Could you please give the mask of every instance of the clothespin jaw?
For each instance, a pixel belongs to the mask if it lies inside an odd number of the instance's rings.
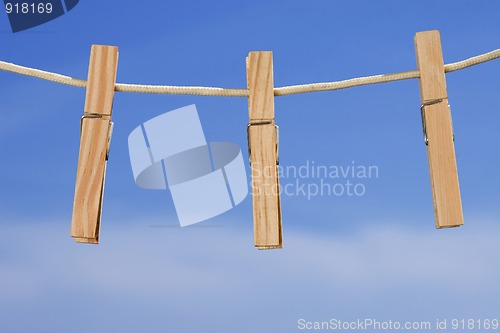
[[[425,142],[427,149],[436,224],[437,228],[457,227],[464,224],[454,144],[454,137],[450,109],[448,103],[448,98],[441,43],[439,30],[418,32],[415,37],[415,43],[417,63],[420,74],[419,78],[421,101],[421,111]]]
[[[118,48],[113,46],[93,45],[91,49],[84,114],[81,120],[81,126],[80,147],[76,181],[72,221],[70,234],[78,242],[82,243],[97,244],[99,240],[99,235],[106,167],[113,123],[111,122],[112,108],[116,78],[118,55]]]
[[[247,80],[249,92],[249,115],[248,134],[249,156],[252,173],[252,195],[254,226],[254,244],[260,250],[282,248],[282,228],[280,198],[280,191],[277,166],[278,160],[278,134],[274,119],[274,92],[273,71],[272,52],[250,52],[247,58]]]

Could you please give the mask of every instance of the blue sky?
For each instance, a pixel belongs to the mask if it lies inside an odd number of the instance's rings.
[[[115,125],[107,173],[100,245],[92,247],[74,243],[69,236],[84,90],[0,71],[0,150],[2,158],[0,178],[0,332],[166,332],[298,332],[297,319],[315,320],[370,318],[398,321],[432,321],[445,318],[486,319],[500,316],[499,222],[499,111],[500,60],[447,74],[449,100],[451,104],[465,225],[454,230],[435,230],[427,157],[422,137],[418,80],[410,80],[329,92],[275,98],[276,122],[280,127],[280,165],[298,167],[308,162],[326,166],[377,165],[378,177],[360,181],[367,190],[363,196],[282,197],[284,250],[261,252],[253,248],[251,197],[233,210],[194,227],[180,229],[169,192],[141,190],[134,184],[126,143],[129,133],[143,122],[165,112],[196,103],[207,140],[237,142],[246,153],[247,102],[245,98],[115,94],[113,117]],[[413,38],[417,31],[440,29],[446,64],[500,48],[499,2],[493,1],[216,1],[204,2],[140,1],[81,1],[71,12],[47,24],[16,34],[11,33],[6,15],[0,15],[0,60],[85,79],[91,43],[119,46],[118,82],[129,83],[246,87],[245,58],[249,51],[272,50],[275,86],[329,81],[416,69]]]

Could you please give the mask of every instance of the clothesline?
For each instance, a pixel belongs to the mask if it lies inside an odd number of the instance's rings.
[[[388,82],[418,78],[420,74],[416,69],[411,71],[362,77],[332,82],[317,83],[279,87],[274,88],[274,95],[279,96],[344,89],[358,86],[369,85]],[[115,86],[115,91],[119,92],[152,94],[192,95],[209,96],[246,97],[249,95],[248,89],[191,86],[147,85],[117,83]],[[6,71],[22,75],[35,77],[45,80],[67,85],[86,88],[87,81],[55,73],[18,65],[2,61],[0,61],[0,70]],[[461,61],[444,65],[446,73],[463,69],[499,58],[500,58],[500,48],[496,50]]]

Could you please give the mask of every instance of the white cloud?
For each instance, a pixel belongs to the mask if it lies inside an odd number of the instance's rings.
[[[101,244],[97,246],[76,244],[68,237],[68,223],[10,224],[0,225],[1,244],[0,249],[0,321],[9,327],[20,327],[18,332],[29,332],[27,324],[18,321],[25,313],[27,304],[56,312],[64,311],[68,307],[87,311],[106,328],[113,321],[122,332],[133,332],[134,325],[146,319],[151,327],[163,327],[201,329],[209,325],[217,325],[221,332],[230,331],[246,322],[240,332],[255,331],[261,327],[274,327],[276,332],[289,332],[295,329],[298,316],[327,315],[359,316],[370,313],[384,316],[445,315],[466,309],[477,312],[477,304],[498,308],[500,271],[497,264],[500,245],[497,239],[500,229],[492,223],[474,224],[455,230],[417,230],[384,223],[352,233],[337,234],[333,231],[319,235],[284,228],[285,249],[261,252],[253,248],[251,230],[242,230],[230,226],[214,228],[151,228],[142,223],[109,223],[101,230]],[[65,322],[46,323],[48,331],[61,332],[72,320],[70,314]],[[36,310],[32,315],[44,322],[44,317]],[[416,313],[411,311],[413,306],[419,309]],[[133,304],[128,308],[123,304]]]

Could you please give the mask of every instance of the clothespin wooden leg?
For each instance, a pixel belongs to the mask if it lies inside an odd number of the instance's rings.
[[[98,243],[106,167],[112,126],[111,118],[116,78],[118,55],[118,48],[113,46],[93,45],[91,49],[84,114],[81,120],[81,128],[80,147],[75,190],[73,213],[71,228],[71,235],[77,242],[94,244]]]
[[[269,249],[282,248],[282,229],[280,199],[280,193],[277,164],[278,160],[278,134],[274,119],[274,92],[273,71],[272,52],[250,52],[247,58],[247,80],[249,92],[249,112],[248,139],[250,159],[252,174],[252,193],[254,224],[254,238],[255,246],[259,249]]]
[[[437,228],[457,227],[463,224],[463,218],[459,184],[454,145],[454,139],[450,109],[448,103],[443,57],[439,31],[418,32],[415,37],[415,43],[417,62],[420,74],[421,109],[425,140],[427,147],[428,158],[433,196],[436,225]]]

